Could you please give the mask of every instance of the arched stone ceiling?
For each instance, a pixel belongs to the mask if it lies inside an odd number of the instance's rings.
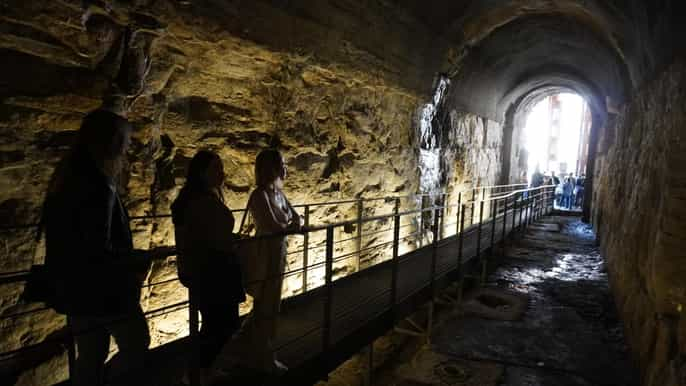
[[[623,63],[613,50],[575,20],[561,17],[555,18],[541,15],[520,18],[496,29],[477,46],[473,48],[463,61],[461,70],[454,76],[452,102],[455,106],[476,112],[496,120],[502,120],[502,113],[508,107],[501,105],[504,96],[532,77],[541,76],[564,80],[575,88],[595,90],[600,93],[595,99],[604,100],[603,95],[619,101],[624,99],[630,86]]]
[[[463,0],[431,2],[430,10],[425,1],[399,0],[436,32],[442,34],[452,45],[443,70],[452,78],[449,102],[452,108],[473,112],[501,122],[510,104],[523,102],[529,93],[558,88],[576,91],[587,99],[596,113],[603,114],[607,100],[619,105],[629,99],[636,88],[670,58],[681,43],[673,36],[684,30],[676,15],[683,5],[675,1],[607,0]]]

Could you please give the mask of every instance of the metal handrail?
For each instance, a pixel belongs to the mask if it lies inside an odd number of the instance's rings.
[[[488,221],[493,221],[493,229],[495,229],[495,222],[498,218],[503,217],[503,237],[506,224],[507,212],[512,208],[513,214],[513,226],[517,208],[517,202],[523,203],[524,201],[533,202],[533,200],[542,196],[545,204],[546,197],[551,193],[547,189],[554,188],[554,186],[544,186],[536,188],[515,190],[505,195],[450,205],[433,205],[417,209],[402,211],[397,210],[392,214],[367,217],[316,226],[305,227],[299,231],[290,231],[267,235],[262,235],[249,239],[250,241],[274,237],[283,237],[289,235],[308,233],[327,230],[326,247],[326,261],[310,265],[305,265],[299,269],[288,272],[284,272],[274,277],[265,278],[264,280],[269,280],[280,277],[284,277],[300,271],[304,272],[313,267],[327,266],[327,278],[324,285],[330,286],[332,281],[332,271],[330,268],[334,261],[343,259],[341,256],[333,257],[333,229],[339,227],[344,227],[349,225],[385,219],[394,219],[395,227],[399,228],[399,219],[403,216],[409,216],[427,212],[435,212],[437,216],[434,223],[437,224],[438,218],[443,216],[438,213],[448,208],[458,207],[463,216],[462,221],[464,223],[464,211],[467,204],[471,204],[476,202],[505,201],[502,214],[498,213],[494,216],[489,216]],[[163,307],[159,309],[147,311],[145,315],[152,315],[157,312],[163,311],[171,307],[178,307],[187,305],[189,301],[186,301]],[[392,242],[386,242],[383,246],[390,244],[394,244],[395,249],[401,240],[396,233]],[[434,244],[440,240],[438,233],[434,232],[432,239]],[[24,275],[20,272],[13,272],[11,278],[17,278]],[[512,206],[508,207],[508,202],[510,197],[516,197],[512,202]],[[465,229],[460,230],[459,234],[463,236],[465,231],[469,231],[472,227]],[[380,248],[379,244],[366,248],[369,249]],[[520,204],[520,227],[523,208]],[[530,197],[524,198],[523,192],[528,192]],[[25,312],[28,313],[32,311],[37,312],[43,309],[36,309]],[[5,357],[8,353],[0,353],[0,357]],[[480,229],[484,221],[481,221],[478,225]],[[150,286],[155,285],[160,283],[149,283]],[[483,217],[483,208],[480,213]],[[173,280],[166,280],[162,282],[168,282]],[[529,213],[529,207],[527,207],[527,213]],[[244,240],[236,240],[241,243]],[[407,239],[409,235],[402,238]],[[12,352],[17,352],[17,350],[12,350]],[[350,257],[346,255],[346,259]],[[387,229],[384,232],[391,230]]]
[[[331,205],[337,205],[349,203],[382,201],[391,201],[396,199],[400,199],[414,197],[429,197],[446,194],[444,191],[435,191],[435,192],[411,194],[395,196],[374,197],[366,198],[349,199],[334,201],[307,203],[297,204],[293,205],[294,208],[317,207]],[[137,216],[130,216],[129,220],[141,220],[167,218],[171,217],[170,213],[152,214]],[[0,230],[5,230],[22,229],[38,227],[40,223],[29,223],[24,224],[0,225]],[[496,185],[470,188],[473,190],[479,190],[505,187],[526,186],[526,184],[511,184],[507,185]],[[247,210],[247,208],[230,209],[231,213],[241,213]]]

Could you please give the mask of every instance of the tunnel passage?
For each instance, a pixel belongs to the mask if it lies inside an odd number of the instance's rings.
[[[643,371],[644,384],[675,385],[683,372],[683,270],[683,177],[679,171],[683,160],[684,84],[682,3],[675,1],[579,1],[565,0],[413,1],[285,1],[67,0],[50,2],[9,0],[0,3],[0,187],[0,217],[4,225],[35,224],[53,166],[67,152],[85,113],[101,105],[126,115],[136,129],[121,188],[132,216],[165,214],[180,187],[190,158],[199,147],[218,150],[228,174],[223,188],[228,206],[241,209],[252,186],[252,163],[258,150],[277,144],[286,155],[290,175],[285,188],[297,203],[421,193],[422,185],[447,192],[446,202],[456,204],[463,189],[511,182],[516,170],[517,131],[528,107],[542,96],[563,90],[578,93],[590,104],[593,115],[587,174],[586,216],[596,227],[632,348]],[[0,340],[10,351],[60,332],[64,319],[49,311],[29,317],[4,322]],[[3,230],[2,272],[21,272],[43,256],[32,229]],[[142,301],[145,307],[167,306],[187,296],[182,286],[170,281],[176,270],[173,256],[152,266]],[[136,246],[145,249],[174,242],[169,218],[142,219],[132,224]],[[376,214],[391,208],[389,202],[382,201],[361,208],[356,204],[335,205],[312,212],[312,223]],[[185,310],[150,321],[154,346],[187,334]],[[55,356],[19,376],[20,384],[64,379],[64,356]],[[33,306],[18,304],[21,284],[2,287],[0,316],[26,312]],[[364,268],[387,258],[381,253],[360,264]],[[299,287],[288,284],[284,295],[296,294]],[[350,238],[356,230],[350,227],[342,232]],[[422,133],[432,133],[422,145]],[[303,264],[295,256],[290,264]],[[357,267],[340,267],[347,273]]]

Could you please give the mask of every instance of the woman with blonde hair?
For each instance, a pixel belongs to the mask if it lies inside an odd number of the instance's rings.
[[[251,366],[268,373],[282,373],[288,368],[276,359],[273,344],[276,334],[278,313],[280,309],[283,275],[286,263],[287,239],[285,232],[299,231],[303,222],[282,191],[287,171],[282,155],[276,149],[268,149],[259,153],[256,159],[255,168],[256,187],[249,197],[247,208],[247,220],[244,226],[251,230],[254,226],[254,233],[257,239],[251,260],[245,267],[250,281],[246,286],[248,291],[253,297],[253,310],[246,327],[250,340],[250,349],[253,353]]]

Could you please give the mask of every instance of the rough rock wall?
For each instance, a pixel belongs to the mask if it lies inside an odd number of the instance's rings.
[[[462,203],[471,199],[471,195],[468,193],[466,198],[464,192],[470,192],[472,187],[498,185],[502,164],[503,129],[501,124],[472,114],[451,110],[449,115],[448,142],[445,157],[446,162],[445,181],[446,191],[450,205],[458,205],[459,192],[463,192]],[[456,234],[456,225],[450,225],[458,221],[456,208],[451,207],[446,214],[444,222],[444,235]],[[484,218],[487,218],[491,209],[487,204],[484,208]],[[478,208],[475,208],[474,218],[478,219]],[[470,217],[468,216],[465,221],[467,227],[470,223]]]
[[[511,131],[510,151],[509,156],[509,170],[508,180],[502,180],[502,184],[513,184],[523,182],[522,174],[528,172],[528,152],[526,148],[526,139],[524,133],[526,122],[530,109],[523,108],[512,114],[511,121],[507,122],[513,126],[507,129]]]
[[[135,127],[134,139],[121,189],[132,216],[166,214],[183,181],[186,165],[197,149],[210,147],[221,155],[228,176],[223,190],[230,208],[243,208],[253,181],[252,165],[258,150],[276,144],[284,152],[290,170],[285,190],[294,203],[414,193],[419,190],[418,148],[415,129],[420,107],[429,100],[435,67],[429,61],[431,48],[441,45],[418,24],[381,2],[372,4],[334,1],[289,12],[263,2],[212,2],[198,3],[167,1],[97,2],[85,13],[79,1],[10,1],[1,3],[0,67],[0,215],[3,225],[36,223],[47,182],[57,161],[66,153],[85,113],[118,94],[117,107],[125,111]],[[454,180],[464,184],[494,181],[479,174],[495,172],[492,156],[482,154],[478,147],[497,140],[490,128],[498,125],[467,115],[456,126],[460,151],[452,160]],[[1,320],[0,343],[4,351],[36,343],[63,333],[64,319],[48,310]],[[187,293],[174,279],[177,273],[173,257],[153,265],[141,299],[146,311],[185,301]],[[20,271],[41,260],[42,250],[33,228],[3,230],[0,272]],[[44,363],[21,375],[17,384],[49,383],[66,377],[63,351],[43,350],[35,360]],[[172,309],[149,319],[154,347],[187,333],[187,310]],[[173,244],[173,231],[169,219],[139,219],[132,223],[137,248]],[[121,56],[143,57],[149,63],[140,92],[132,96],[112,88],[113,79],[122,71]],[[312,208],[311,224],[356,217],[358,207],[353,203]],[[0,316],[21,314],[37,307],[16,303],[23,286],[3,285],[0,306]],[[155,25],[154,38],[127,51],[119,48],[128,28],[147,31]],[[364,215],[390,213],[393,204],[382,201],[364,208]],[[293,277],[284,288],[286,296],[300,291],[301,277]],[[302,264],[297,253],[288,257],[292,269]],[[368,265],[388,257],[380,252],[362,264]],[[346,262],[335,270],[340,275],[352,269]],[[355,229],[345,229],[339,237],[350,238]],[[294,238],[291,249],[298,249],[302,239]],[[317,273],[308,278],[316,286]],[[470,160],[463,167],[461,157]]]
[[[611,281],[630,345],[642,370],[644,386],[673,386],[686,384],[686,280],[686,175],[683,168],[686,162],[686,63],[681,59],[674,64],[655,81],[639,92],[633,101],[608,121],[599,143],[596,167],[596,189],[594,193],[594,222],[608,266]]]

